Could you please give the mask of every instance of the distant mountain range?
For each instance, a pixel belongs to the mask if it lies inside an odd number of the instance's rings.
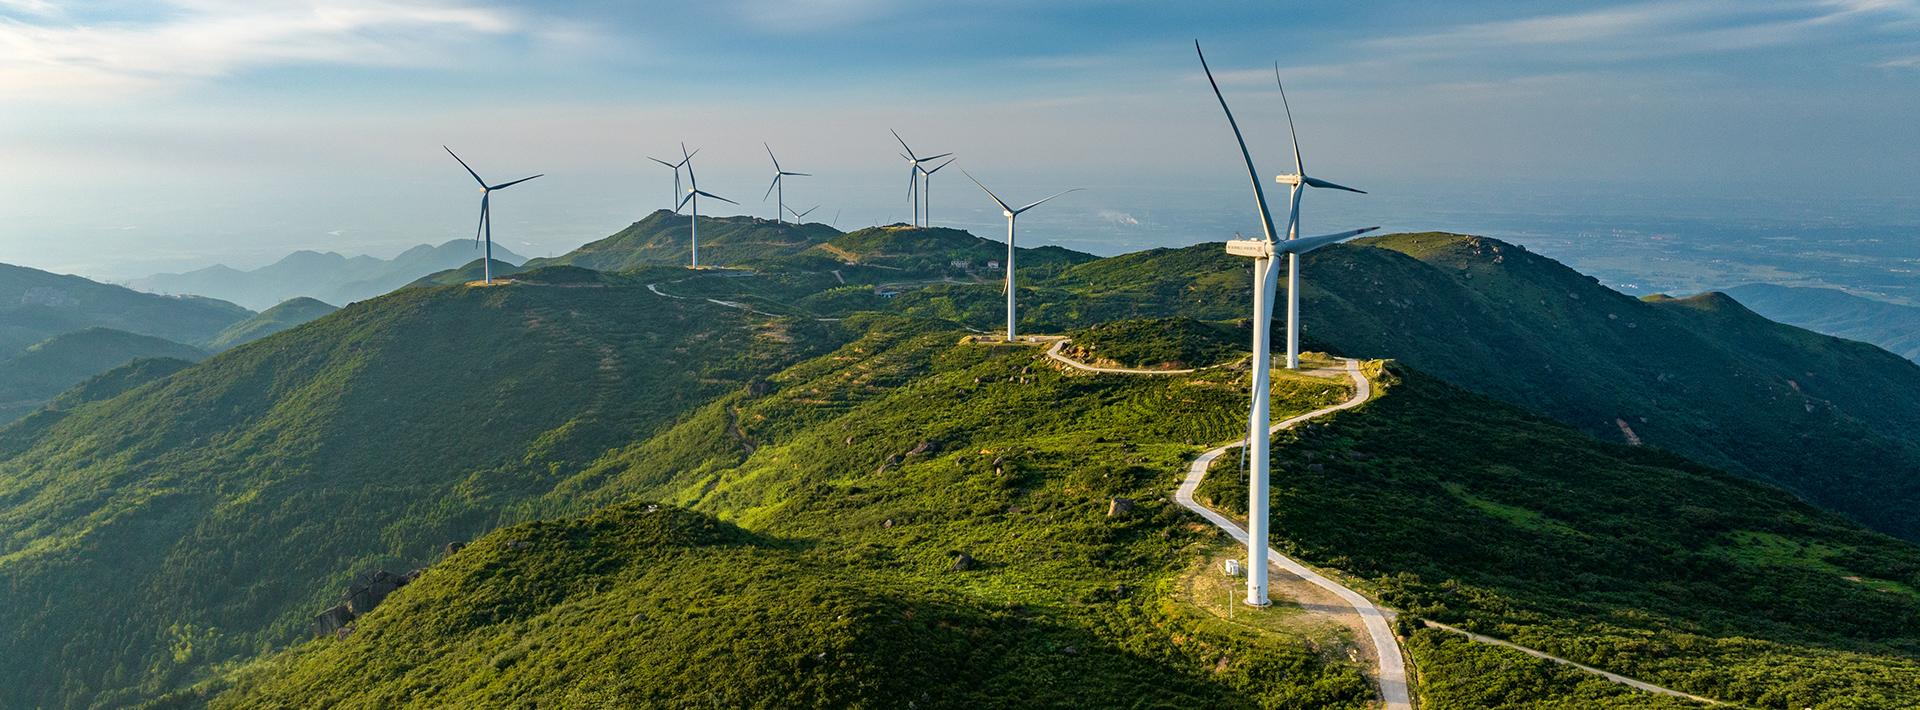
[[[190,294],[231,301],[257,311],[301,296],[340,305],[371,298],[404,286],[427,274],[459,267],[477,259],[480,254],[471,240],[453,240],[437,246],[418,245],[389,260],[362,255],[349,258],[335,252],[298,251],[272,264],[249,271],[218,265],[180,274],[158,274],[129,282],[129,286],[150,292],[174,294]],[[497,244],[493,247],[495,260],[518,264],[526,259]]]
[[[1822,333],[1870,343],[1913,360],[1920,361],[1920,308],[1899,305],[1860,297],[1835,289],[1780,286],[1757,282],[1722,290],[1754,311],[1770,319]]]
[[[0,264],[0,358],[9,357],[49,338],[97,326],[168,339],[180,343],[196,343],[213,337],[229,326],[255,313],[231,302],[198,296],[163,296],[68,275],[61,275],[26,267]]]

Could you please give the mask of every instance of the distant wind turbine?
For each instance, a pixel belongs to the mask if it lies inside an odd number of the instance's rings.
[[[683,160],[677,163],[669,163],[661,159],[649,157],[653,161],[670,168],[674,171],[674,181],[673,196],[671,201],[674,205],[674,212],[678,214],[679,204],[683,196],[680,177],[680,171],[688,162],[693,154],[697,154],[697,149],[691,153],[686,153],[684,143],[682,143],[683,153]]]
[[[1228,254],[1253,257],[1255,289],[1254,300],[1251,407],[1248,442],[1250,462],[1248,520],[1249,537],[1248,582],[1245,603],[1254,606],[1270,605],[1267,593],[1269,533],[1269,488],[1270,382],[1271,359],[1270,346],[1271,312],[1277,286],[1276,255],[1301,253],[1378,228],[1374,227],[1318,237],[1277,241],[1273,220],[1262,189],[1261,182],[1243,138],[1196,41],[1196,50],[1208,79],[1233,131],[1248,171],[1265,235],[1265,240],[1234,240],[1227,243]]]
[[[686,166],[689,186],[686,193],[680,204],[685,205],[691,202],[691,207],[688,212],[690,219],[690,244],[691,264],[692,268],[698,268],[698,248],[697,231],[698,209],[697,197],[703,196],[737,205],[738,203],[710,193],[699,190],[697,184],[697,178],[690,162],[692,154],[688,154],[684,162]]]
[[[779,195],[776,202],[776,222],[783,221],[784,213],[783,178],[789,176],[810,176],[809,174],[783,171],[769,146],[763,142],[763,145],[767,150],[777,172],[767,193],[772,194],[778,191]]]
[[[919,176],[925,171],[920,164],[951,155],[953,153],[945,153],[937,155],[923,157],[917,156],[898,134],[898,132],[890,130],[906,151],[901,157],[907,160],[910,165],[910,182],[909,197],[914,214],[914,226],[920,226]]]
[[[976,179],[962,169],[963,173],[993,199],[1002,209],[1008,221],[1007,246],[1007,258],[1004,266],[1006,278],[1007,331],[1006,340],[1010,342],[1016,341],[1015,260],[1015,222],[1018,215],[1045,202],[1065,194],[1081,190],[1076,188],[1061,192],[1016,209],[1011,207],[995,195]]]
[[[817,210],[820,206],[816,205],[816,206],[805,211],[796,211],[791,208],[786,208],[787,212],[793,216],[796,224],[800,224],[800,220],[813,211]]]
[[[445,150],[461,164],[480,185],[482,194],[479,223],[476,232],[476,242],[480,241],[484,234],[485,244],[485,254],[483,260],[484,283],[491,284],[491,261],[490,198],[491,191],[498,190],[545,175],[540,174],[508,182],[490,186],[469,166],[446,146],[442,145]]]
[[[921,216],[923,226],[931,226],[930,213],[930,189],[931,177],[941,169],[953,163],[954,159],[950,159],[946,162],[931,169],[923,169],[923,184],[921,197],[924,207]]]
[[[1277,61],[1275,67],[1276,79],[1289,123],[1289,135],[1295,158],[1295,173],[1276,176],[1277,183],[1290,185],[1290,204],[1287,238],[1292,241],[1298,238],[1300,205],[1303,187],[1310,187],[1342,190],[1362,194],[1366,192],[1307,176],[1304,172],[1293,121],[1280,79]],[[1299,296],[1301,288],[1299,258],[1300,250],[1288,253],[1287,348],[1286,369],[1299,369]]]

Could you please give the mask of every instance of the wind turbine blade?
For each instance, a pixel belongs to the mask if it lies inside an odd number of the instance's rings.
[[[1243,155],[1254,189],[1267,241],[1272,242],[1276,240],[1275,231],[1270,211],[1264,197],[1264,193],[1260,178],[1255,169],[1241,133],[1206,63],[1198,41],[1195,41],[1196,50],[1213,91],[1228,119]]]
[[[780,175],[777,174],[773,181],[770,185],[765,195],[763,195],[763,202],[767,197],[772,195],[773,191],[780,183]]]
[[[898,135],[897,131],[890,129],[890,131],[907,152],[907,157],[910,161],[919,159],[914,157],[910,147],[905,144],[904,139]]]
[[[1276,60],[1275,64],[1276,82],[1283,101],[1283,105],[1288,119],[1290,139],[1295,157],[1296,165],[1295,174],[1305,176],[1300,152],[1288,101],[1284,92],[1284,86],[1280,80],[1279,67]]]
[[[799,213],[796,215],[796,219],[803,218],[807,215],[819,208],[819,206],[815,206],[815,207]]]
[[[455,154],[448,147],[443,145],[443,148],[465,168],[483,188],[486,188],[486,183],[461,159]]]
[[[495,190],[502,189],[509,186],[517,184],[543,176],[545,174],[540,174],[538,175],[532,176],[494,186],[487,188],[490,190]]]
[[[786,176],[812,176],[809,174],[793,172],[780,172],[779,175]]]
[[[1001,200],[982,184],[963,169],[962,168],[963,175],[965,175],[985,192],[999,205],[1007,212],[1014,212],[1005,202]]]
[[[691,201],[695,193],[690,191],[679,202],[676,209],[683,208]]]
[[[485,226],[488,213],[488,197],[483,194],[480,218],[476,228],[476,248],[480,240],[481,233]]]
[[[1068,193],[1082,190],[1082,188],[1076,188],[1061,192],[1012,211],[1016,214],[1023,212],[1047,201]]]
[[[649,157],[648,159],[663,165],[664,166],[675,169],[677,170],[680,166],[655,158]]]
[[[1363,191],[1311,177],[1302,176],[1303,182],[1310,186],[1318,188],[1327,188],[1336,189],[1354,192],[1362,194],[1368,194]]]
[[[695,190],[693,193],[732,204],[738,205],[738,203],[716,195],[707,192]]]
[[[1321,247],[1348,239],[1381,228],[1376,226],[1332,234],[1287,240],[1279,242],[1274,245],[1275,254],[1288,253],[1305,253]]]
[[[930,175],[947,166],[953,163],[955,159],[951,159],[930,170],[924,170],[925,174]]]
[[[768,153],[770,158],[775,166],[776,172],[780,172],[781,169],[777,159],[772,152],[769,145],[763,142],[763,147],[765,147]]]
[[[919,161],[924,162],[929,162],[933,160],[952,155],[952,153],[947,153],[920,158]]]

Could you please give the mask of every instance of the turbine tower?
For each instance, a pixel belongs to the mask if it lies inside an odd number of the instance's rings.
[[[913,221],[914,226],[920,226],[919,178],[924,171],[920,164],[953,154],[947,153],[924,157],[920,157],[914,154],[897,132],[889,129],[907,152],[902,157],[910,163],[910,176],[909,197],[914,216]]]
[[[673,196],[670,202],[674,203],[674,212],[678,215],[679,203],[682,199],[682,190],[680,176],[681,168],[687,164],[693,154],[698,154],[696,149],[691,155],[685,151],[685,147],[683,142],[683,160],[678,163],[669,163],[661,159],[649,157],[653,161],[670,168],[674,171],[674,181]]]
[[[1196,50],[1208,79],[1234,133],[1253,186],[1258,210],[1265,233],[1265,240],[1234,240],[1227,243],[1228,254],[1254,257],[1254,307],[1252,369],[1253,380],[1248,442],[1251,462],[1248,511],[1249,555],[1247,566],[1248,582],[1245,604],[1265,607],[1271,603],[1267,597],[1269,531],[1268,508],[1270,411],[1270,346],[1271,314],[1277,282],[1275,257],[1281,254],[1297,254],[1373,230],[1377,227],[1303,239],[1292,239],[1277,242],[1274,225],[1258,175],[1243,138],[1196,42]]]
[[[485,240],[485,253],[483,261],[484,282],[491,285],[491,261],[490,198],[491,191],[501,189],[542,176],[542,174],[500,184],[490,186],[469,166],[446,146],[442,145],[445,150],[461,164],[480,185],[482,197],[479,222],[476,232],[476,242],[481,241],[483,233]]]
[[[1015,301],[1015,222],[1018,215],[1040,204],[1065,194],[1081,190],[1076,188],[1061,192],[1016,209],[1009,206],[995,195],[976,179],[962,169],[963,173],[994,200],[1008,220],[1007,247],[1007,259],[1004,266],[1006,275],[1007,342],[1015,342],[1016,338],[1015,322],[1016,318]]]
[[[776,222],[783,222],[784,215],[783,178],[787,176],[811,176],[808,174],[783,171],[768,145],[763,142],[763,145],[767,150],[776,170],[776,174],[769,188],[768,193],[770,195],[778,191],[779,195],[776,202]]]
[[[1366,192],[1307,176],[1304,172],[1293,121],[1280,79],[1277,61],[1275,67],[1276,78],[1289,124],[1289,135],[1295,159],[1295,171],[1291,174],[1276,176],[1277,183],[1290,185],[1290,207],[1287,238],[1293,240],[1298,238],[1300,205],[1303,187],[1310,187],[1342,190],[1362,194]],[[1299,318],[1300,278],[1299,251],[1288,254],[1287,346],[1286,369],[1299,369]]]
[[[697,231],[698,209],[697,197],[703,196],[737,205],[737,203],[727,199],[698,189],[696,176],[690,162],[691,154],[687,154],[687,158],[683,161],[686,165],[689,186],[686,193],[680,204],[685,205],[692,203],[688,213],[690,217],[690,251],[692,268],[698,268],[698,250]]]
[[[921,197],[924,208],[921,213],[922,226],[931,226],[930,213],[930,183],[932,175],[941,169],[953,163],[953,158],[931,169],[923,169],[923,184]]]

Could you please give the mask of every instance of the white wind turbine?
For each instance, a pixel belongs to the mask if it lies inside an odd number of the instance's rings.
[[[921,198],[924,208],[921,212],[922,226],[931,226],[930,213],[930,195],[931,177],[941,169],[953,163],[953,158],[931,169],[923,169]]]
[[[800,224],[800,222],[805,216],[818,209],[819,205],[804,211],[797,211],[791,208],[786,208],[788,213],[792,215],[796,224]]]
[[[480,241],[484,233],[485,251],[483,262],[484,283],[491,284],[491,240],[490,217],[490,192],[501,189],[542,176],[542,174],[500,184],[490,186],[445,145],[444,149],[461,164],[480,185],[482,194],[481,209],[479,223],[476,233],[476,242]]]
[[[910,163],[910,183],[909,196],[913,211],[913,226],[920,226],[919,177],[924,172],[921,163],[952,155],[948,153],[924,157],[920,157],[914,154],[897,132],[889,129],[907,152],[902,157]]]
[[[771,149],[763,141],[763,145],[767,150],[776,170],[776,174],[768,190],[769,196],[778,190],[779,196],[776,201],[776,222],[783,221],[785,212],[783,190],[783,178],[787,176],[811,176],[808,174],[783,171]]]
[[[737,205],[737,203],[727,199],[698,189],[696,176],[690,162],[692,154],[688,154],[684,162],[686,166],[689,186],[685,196],[681,201],[681,205],[692,203],[688,213],[690,217],[690,242],[691,264],[692,268],[698,268],[698,250],[697,231],[698,209],[697,197],[703,196]]]
[[[674,212],[678,213],[680,202],[683,198],[680,176],[681,169],[688,164],[693,154],[697,154],[697,150],[687,153],[683,142],[683,160],[678,163],[669,163],[661,159],[649,157],[649,159],[662,165],[668,167],[674,171],[674,180],[673,197],[671,201],[674,205]]]
[[[1296,170],[1293,174],[1276,176],[1277,183],[1290,185],[1290,208],[1287,239],[1294,240],[1298,239],[1300,203],[1304,187],[1335,189],[1364,194],[1365,192],[1308,176],[1304,172],[1296,134],[1276,62],[1276,83],[1280,91],[1289,124],[1289,135],[1294,154]],[[1301,288],[1300,277],[1299,250],[1288,254],[1287,346],[1286,369],[1299,369],[1299,301]]]
[[[1228,254],[1253,257],[1255,282],[1252,367],[1253,381],[1248,443],[1251,461],[1248,514],[1249,541],[1247,605],[1266,606],[1271,603],[1267,597],[1269,530],[1268,512],[1271,354],[1270,347],[1271,313],[1277,285],[1276,256],[1298,254],[1379,228],[1375,227],[1316,237],[1276,241],[1275,229],[1258,174],[1239,130],[1196,41],[1196,50],[1208,79],[1234,133],[1248,170],[1265,234],[1265,240],[1234,240],[1227,243]]]
[[[1007,342],[1016,341],[1015,278],[1015,222],[1018,215],[1040,204],[1065,194],[1082,189],[1076,188],[1061,192],[1016,209],[1009,206],[995,195],[976,179],[962,169],[963,173],[994,200],[1008,220],[1007,247],[1007,257],[1004,266],[1006,276]]]

